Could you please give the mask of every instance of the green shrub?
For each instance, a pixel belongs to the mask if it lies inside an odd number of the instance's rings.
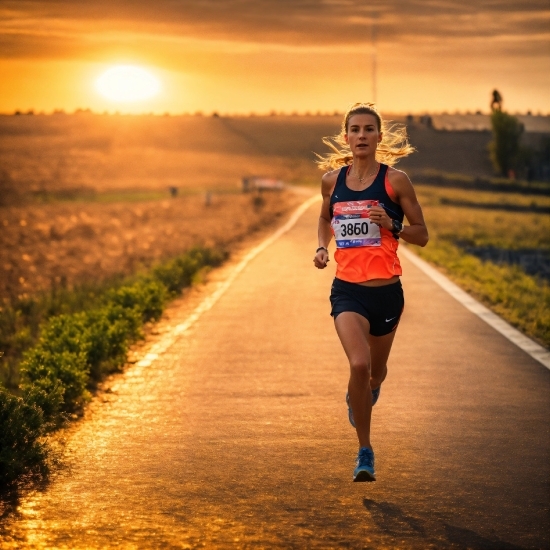
[[[119,305],[107,305],[101,308],[87,313],[86,317],[87,335],[89,346],[87,357],[87,362],[90,367],[90,377],[97,382],[106,374],[120,369],[126,361],[129,342],[137,340],[141,335],[141,314],[134,308],[125,308]]]
[[[33,401],[11,395],[4,389],[0,388],[0,437],[0,487],[8,488],[26,478],[35,478],[45,476],[48,472],[47,458],[49,449],[41,438],[44,433],[44,422],[42,409]]]
[[[187,254],[154,268],[148,277],[141,276],[105,292],[102,298],[96,293],[70,300],[68,304],[52,301],[56,308],[40,306],[38,302],[20,302],[19,308],[0,312],[0,328],[7,326],[12,332],[3,342],[12,346],[17,345],[18,338],[23,342],[35,341],[36,345],[24,353],[20,369],[22,397],[11,396],[3,388],[0,395],[1,420],[7,427],[6,444],[1,438],[0,480],[14,480],[26,473],[46,472],[47,448],[39,442],[39,437],[63,424],[67,414],[78,411],[90,397],[90,387],[108,373],[121,368],[125,362],[129,344],[140,337],[143,322],[159,319],[169,297],[192,283],[194,277],[203,267],[219,265],[228,254],[204,249],[193,249]],[[92,306],[85,310],[54,315],[41,324],[40,336],[36,337],[37,319],[48,315],[54,308],[57,312],[73,308],[76,304]],[[27,331],[21,325],[21,317],[36,323]]]
[[[151,279],[142,279],[131,285],[124,286],[110,292],[107,298],[108,302],[130,309],[134,309],[140,313],[143,321],[156,320],[160,318],[168,297],[166,287],[159,281]]]
[[[64,388],[59,381],[53,381],[50,379],[40,380],[40,385],[33,384],[27,385],[23,395],[24,400],[29,404],[37,407],[43,412],[43,431],[47,433],[56,429],[65,422],[65,416],[61,411],[64,400]]]
[[[38,342],[38,347],[51,352],[55,354],[59,351],[64,351],[75,354],[88,354],[89,340],[86,333],[87,326],[85,313],[78,313],[69,315],[62,315],[51,318],[44,328]]]
[[[153,271],[153,276],[165,286],[171,295],[178,294],[184,288],[190,285],[195,274],[200,267],[199,261],[193,257],[187,256],[185,257],[176,259],[166,264],[156,267]]]
[[[63,401],[60,408],[61,412],[73,412],[79,409],[89,397],[87,389],[90,368],[87,362],[87,356],[85,352],[75,353],[62,348],[54,351],[47,350],[39,346],[26,353],[21,369],[21,373],[23,382],[21,386],[23,390],[29,390],[33,385],[49,393],[59,386],[63,389]]]

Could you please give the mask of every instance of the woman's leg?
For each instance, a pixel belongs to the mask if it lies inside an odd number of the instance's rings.
[[[367,337],[370,349],[371,365],[371,373],[370,384],[372,389],[375,389],[379,387],[387,376],[387,361],[389,356],[396,332],[396,329],[392,332],[383,336],[373,336],[369,334]]]
[[[372,400],[370,383],[371,375],[371,352],[369,344],[369,336],[370,324],[366,318],[354,312],[342,312],[335,318],[335,327],[350,364],[350,376],[348,389],[350,404],[353,412],[356,429],[360,447],[372,448],[370,441],[370,429],[372,406]]]

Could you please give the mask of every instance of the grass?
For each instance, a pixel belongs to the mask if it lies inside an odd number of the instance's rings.
[[[519,194],[528,195],[548,195],[550,192],[550,182],[546,181],[534,181],[516,180],[500,177],[486,177],[480,178],[469,175],[452,173],[439,170],[427,169],[416,169],[409,170],[405,169],[408,173],[412,174],[414,181],[426,185],[435,186],[440,189],[443,188],[455,188],[464,189],[478,193],[483,191]]]
[[[126,190],[105,192],[101,193],[91,189],[76,189],[60,192],[33,193],[31,201],[36,204],[48,204],[56,202],[88,203],[92,202],[104,204],[123,202],[136,202],[164,200],[170,197],[168,191],[164,192],[160,190]]]
[[[40,192],[32,193],[27,200],[27,204],[75,203],[79,204],[100,203],[98,204],[135,203],[157,201],[172,199],[168,187],[164,190],[154,189],[125,189],[106,191],[97,191],[94,189],[78,189],[78,188],[61,191]],[[241,187],[236,186],[232,188],[212,186],[207,191],[221,195],[229,195],[242,193]],[[176,186],[177,190],[177,197],[188,197],[192,196],[203,195],[205,191],[186,187],[180,188]]]
[[[39,320],[35,344],[25,351],[20,366],[20,385],[14,392],[0,386],[0,488],[13,487],[25,481],[47,476],[50,451],[45,435],[63,425],[69,415],[79,412],[89,399],[91,390],[108,374],[119,370],[125,365],[129,345],[141,337],[143,323],[158,320],[168,300],[190,284],[203,269],[219,265],[227,256],[226,252],[196,247],[185,254],[156,266],[147,273],[132,277],[111,288],[104,288],[93,296],[77,296],[71,300],[55,302],[56,307],[70,311],[60,314],[50,308],[40,309],[41,302],[33,302],[34,318]],[[46,301],[41,305],[52,305]]]
[[[17,392],[20,382],[19,365],[24,352],[36,344],[39,337],[41,328],[51,318],[64,315],[69,315],[97,307],[108,292],[128,284],[133,281],[134,277],[115,276],[108,280],[95,284],[84,284],[71,289],[62,287],[54,288],[48,292],[42,292],[16,300],[11,304],[7,304],[0,308],[0,347],[3,351],[4,355],[0,361],[0,384],[13,393]]]
[[[420,184],[415,184],[415,188],[417,192],[422,199],[422,207],[442,205],[449,201],[458,201],[469,202],[479,205],[491,205],[497,203],[509,207],[512,211],[514,206],[518,206],[527,207],[531,206],[540,207],[550,207],[550,187],[547,195],[535,195],[512,193],[499,192],[466,190],[458,188],[447,188],[443,189],[436,187],[427,186]]]
[[[199,244],[209,247],[222,246],[240,239],[254,230],[275,220],[299,200],[297,195],[290,193],[265,194],[263,206],[257,207],[253,194],[228,191],[211,193],[208,205],[204,193],[192,193],[186,188],[187,193],[172,199],[141,201],[121,200],[127,195],[122,190],[107,192],[108,201],[54,202],[47,204],[0,208],[0,309],[4,304],[57,287],[77,288],[87,282],[109,281],[118,274],[129,275],[167,258],[174,257]],[[246,211],[248,216],[234,216],[238,211]]]
[[[550,215],[534,212],[514,211],[514,205],[524,205],[547,206],[550,202],[548,197],[540,196],[534,197],[521,194],[506,194],[428,187],[417,184],[416,188],[430,234],[430,241],[427,247],[417,250],[420,256],[439,267],[453,280],[517,328],[546,347],[550,347],[550,286],[548,281],[527,274],[517,265],[497,265],[488,261],[483,261],[467,252],[467,247],[492,247],[511,250],[534,249],[550,252]],[[454,206],[444,203],[453,199],[475,204],[476,208]],[[508,204],[509,208],[505,210],[494,210],[494,203]]]
[[[203,198],[140,203],[131,207],[122,204],[80,206],[77,212],[62,204],[23,208],[9,207],[0,212],[2,216],[4,252],[12,250],[13,265],[25,264],[26,278],[49,267],[60,277],[51,277],[52,284],[34,292],[11,292],[13,299],[5,299],[0,307],[0,348],[5,354],[0,363],[0,486],[16,490],[22,483],[47,477],[52,456],[47,435],[82,410],[98,382],[108,374],[122,369],[126,361],[129,345],[141,337],[143,324],[159,318],[167,301],[226,258],[224,250],[231,244],[271,223],[301,199],[297,196],[283,193],[258,195],[226,192],[215,196],[207,206]],[[78,274],[67,260],[72,257],[79,265],[91,253],[114,258],[113,270],[103,262],[94,267],[94,283]],[[136,269],[124,264],[140,244],[142,250]],[[126,231],[136,246],[121,246]],[[246,219],[234,218],[240,208],[247,211]],[[55,217],[57,239],[51,237],[53,225],[47,225]],[[65,249],[74,251],[66,256],[59,253]],[[149,249],[154,253],[148,257],[142,254]],[[89,228],[87,233],[82,231],[82,222]],[[119,247],[115,254],[109,244]],[[194,242],[202,246],[188,246]]]

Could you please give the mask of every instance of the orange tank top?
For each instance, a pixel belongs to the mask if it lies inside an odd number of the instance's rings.
[[[344,166],[339,173],[330,201],[331,225],[337,247],[334,258],[337,264],[336,277],[345,281],[358,283],[376,279],[388,279],[403,273],[397,254],[399,238],[390,231],[370,222],[369,213],[370,206],[381,205],[391,218],[402,222],[404,217],[403,211],[399,204],[395,201],[396,197],[387,176],[388,166],[381,163],[377,176],[371,185],[362,191],[354,191],[347,186],[346,179],[350,166]]]

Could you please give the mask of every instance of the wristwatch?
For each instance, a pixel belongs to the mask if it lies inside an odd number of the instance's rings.
[[[391,230],[394,235],[398,235],[402,232],[404,228],[404,224],[398,220],[392,219],[392,230]]]

